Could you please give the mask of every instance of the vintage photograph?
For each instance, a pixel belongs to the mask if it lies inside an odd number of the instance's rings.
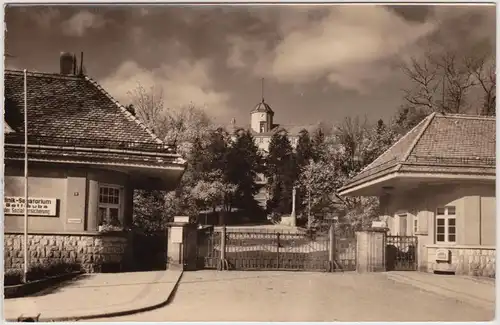
[[[5,6],[3,97],[4,101],[3,318],[13,322],[124,322],[229,321],[239,322],[492,321],[495,317],[496,239],[496,4],[259,3],[174,3],[7,4]]]

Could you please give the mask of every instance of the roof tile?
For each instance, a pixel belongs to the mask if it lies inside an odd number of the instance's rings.
[[[133,141],[160,144],[162,142],[148,130],[134,117],[121,106],[95,82],[86,76],[66,76],[57,74],[27,73],[28,131],[30,136],[82,138],[125,141]],[[24,126],[24,81],[23,72],[17,71],[5,71],[5,92],[6,122],[15,130],[22,133]]]
[[[496,121],[494,117],[476,116],[452,114],[443,114],[433,113],[427,117],[347,183],[346,187],[361,183],[369,179],[373,179],[376,175],[386,171],[393,166],[404,166],[400,171],[441,172],[467,172],[476,173],[480,170],[491,175],[491,169],[495,162],[496,152]]]

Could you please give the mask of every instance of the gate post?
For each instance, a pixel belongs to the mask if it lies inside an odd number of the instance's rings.
[[[336,264],[336,246],[335,231],[334,224],[331,224],[329,230],[329,262],[328,271],[330,272],[334,272]]]
[[[357,241],[356,252],[357,256],[356,263],[356,268],[357,272],[378,272],[386,270],[385,263],[385,251],[386,233],[385,229],[370,229],[356,232]]]
[[[196,269],[197,251],[196,253],[197,245],[197,231],[195,226],[189,223],[189,217],[183,216],[174,216],[174,222],[168,224],[167,231],[167,269],[174,269],[189,270]]]

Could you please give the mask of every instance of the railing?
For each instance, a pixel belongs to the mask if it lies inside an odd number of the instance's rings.
[[[166,144],[158,144],[150,142],[130,141],[111,140],[107,139],[89,138],[80,138],[60,137],[33,135],[28,135],[28,143],[31,145],[50,146],[80,148],[112,149],[121,150],[126,150],[163,153],[176,153],[176,148],[174,145]],[[5,134],[5,144],[24,144],[24,134]]]
[[[392,236],[390,235],[386,237],[386,267],[388,271],[394,270],[399,271],[412,271],[417,270],[417,256],[418,238],[414,236]]]
[[[356,262],[356,236],[347,237],[340,233],[336,235],[332,226],[327,233],[318,234],[262,229],[256,230],[232,229],[223,227],[215,231],[200,230],[199,235],[199,246],[198,251],[200,263],[204,263],[205,268],[249,270],[298,270],[321,271],[355,270]]]

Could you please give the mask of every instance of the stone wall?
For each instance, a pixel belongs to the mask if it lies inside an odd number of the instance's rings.
[[[495,277],[496,269],[495,265],[496,261],[496,249],[492,246],[450,246],[446,247],[440,246],[427,246],[427,271],[432,272],[436,271],[453,272],[458,275],[480,276],[489,277]],[[437,249],[448,249],[451,253],[451,258],[449,263],[436,261],[436,253]]]
[[[60,261],[69,262],[76,262],[80,263],[86,272],[100,272],[106,264],[116,263],[121,265],[126,262],[126,257],[129,251],[130,242],[125,234],[121,233],[108,233],[104,234],[96,233],[67,233],[65,234],[32,234],[28,235],[28,249],[30,258],[29,263],[34,264]],[[15,233],[5,233],[4,238],[4,270],[21,269],[23,266],[23,234]]]

